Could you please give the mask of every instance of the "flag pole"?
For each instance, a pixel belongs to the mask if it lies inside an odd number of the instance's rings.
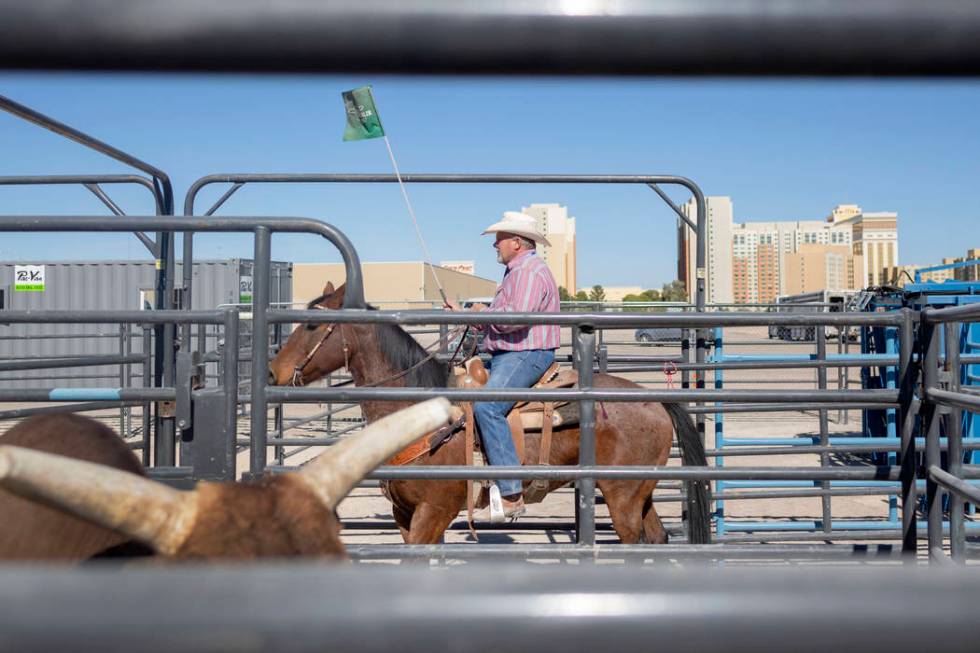
[[[387,135],[385,134],[383,137],[400,189],[413,223],[416,234],[433,278],[435,281],[445,306],[449,305],[445,291],[436,273],[428,250],[422,234],[405,186],[403,181]]]

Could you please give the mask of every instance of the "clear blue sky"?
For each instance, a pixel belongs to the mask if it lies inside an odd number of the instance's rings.
[[[372,83],[381,116],[403,172],[673,174],[692,177],[708,195],[732,196],[736,221],[822,219],[838,203],[857,203],[868,211],[898,211],[901,263],[932,263],[980,245],[980,162],[980,83],[959,81],[442,78],[365,76],[187,76],[0,73],[0,93],[111,143],[166,171],[174,181],[178,212],[189,184],[203,175],[226,172],[391,172],[382,140],[342,143],[344,117],[340,91]],[[417,185],[408,187],[434,260],[475,259],[479,275],[496,279],[500,273],[487,237],[478,234],[504,211],[534,202],[561,202],[578,221],[578,284],[658,286],[674,278],[676,249],[674,215],[649,188],[619,186]],[[349,235],[364,261],[421,260],[421,253],[396,185],[300,186],[271,185],[242,188],[220,213],[312,216],[332,223]],[[122,165],[9,115],[0,112],[0,175],[126,172]],[[142,258],[146,253],[134,237],[124,235],[2,236],[0,260]],[[83,188],[0,188],[0,214],[105,214],[105,208]],[[316,238],[279,236],[273,240],[273,256],[298,262],[339,259]],[[202,258],[251,257],[251,242],[242,237],[198,237],[197,255]],[[152,213],[148,193],[111,188],[110,193],[130,215]],[[224,190],[214,186],[200,197],[201,212]],[[685,191],[670,191],[679,204],[687,199]]]

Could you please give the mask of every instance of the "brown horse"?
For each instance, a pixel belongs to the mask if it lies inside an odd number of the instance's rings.
[[[270,364],[270,383],[281,385],[305,385],[347,365],[357,386],[446,387],[448,378],[448,367],[431,360],[418,364],[427,357],[421,346],[407,333],[393,324],[307,324],[296,329]],[[680,405],[649,402],[604,402],[596,417],[596,460],[598,465],[664,465],[667,461],[675,428],[684,465],[707,465],[703,444],[688,413]],[[436,544],[466,503],[466,481],[400,480],[389,483],[394,516],[406,544]],[[657,480],[599,480],[597,484],[606,502],[616,532],[623,543],[666,543],[667,535],[651,499]],[[707,483],[703,482],[688,483],[689,496],[694,497],[688,523],[692,542],[710,542]],[[549,460],[550,465],[573,465],[578,463],[579,430],[576,425],[554,431]],[[417,465],[466,465],[464,438],[458,433],[436,449],[411,463]],[[336,289],[328,282],[322,295],[309,303],[308,309],[339,309],[343,303],[344,285]],[[399,402],[366,401],[362,403],[362,412],[369,423],[407,405]],[[595,388],[641,388],[637,384],[613,375],[595,374]],[[526,460],[539,460],[540,434],[527,433],[525,444]],[[567,484],[558,480],[550,484],[548,492]],[[410,368],[409,374],[385,381]]]

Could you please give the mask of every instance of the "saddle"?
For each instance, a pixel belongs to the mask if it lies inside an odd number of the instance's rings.
[[[578,407],[567,402],[533,402],[523,401],[516,403],[507,416],[508,423],[518,457],[522,465],[532,464],[545,465],[549,463],[553,429],[578,423]],[[471,402],[465,402],[460,406],[454,406],[453,421],[400,452],[388,461],[387,465],[405,465],[432,451],[462,430],[464,434],[467,464],[476,464],[476,453],[481,450],[476,434],[476,426]],[[455,366],[448,385],[460,388],[479,388],[485,385],[489,377],[480,357],[472,357],[459,366]],[[563,369],[554,362],[531,388],[559,388],[576,386],[579,374],[573,369]],[[479,502],[475,500],[473,483],[467,484],[467,512],[471,533],[476,537],[473,527],[473,509],[487,506],[487,491],[489,482],[482,484]],[[547,493],[549,481],[534,479],[524,491],[525,503],[541,502]],[[525,436],[526,432],[541,432],[541,442],[537,461],[527,461],[525,451]],[[382,483],[382,490],[387,495],[386,483]]]

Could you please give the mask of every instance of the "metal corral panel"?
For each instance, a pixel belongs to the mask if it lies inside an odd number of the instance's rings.
[[[0,288],[3,292],[5,310],[131,310],[151,308],[154,301],[155,267],[153,262],[135,261],[26,261],[15,263],[0,263]],[[0,317],[0,360],[43,357],[74,356],[124,353],[124,346],[119,325],[109,324],[72,325],[68,324],[3,325]],[[224,261],[203,261],[195,263],[192,309],[211,309],[250,301],[248,294],[253,264],[251,260],[233,259]],[[120,384],[120,366],[92,367],[21,371],[0,373],[0,388],[25,388],[116,386]],[[292,268],[291,263],[273,262],[271,300],[277,302],[291,302]],[[44,266],[43,290],[19,291],[15,287],[15,267],[24,265]],[[142,352],[142,329],[133,327],[130,331],[131,352]],[[178,287],[182,278],[182,267],[178,264],[175,279]],[[140,364],[131,366],[133,375],[140,376]],[[134,378],[132,385],[141,385],[140,378]],[[213,348],[215,343],[209,339],[208,348]]]

